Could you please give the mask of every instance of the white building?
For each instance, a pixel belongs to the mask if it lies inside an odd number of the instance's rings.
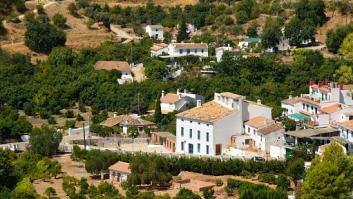
[[[164,39],[163,36],[164,32],[163,31],[163,26],[159,25],[147,25],[145,29],[145,30],[149,37],[152,37],[159,40],[163,40]]]
[[[128,177],[131,173],[131,171],[129,167],[129,163],[124,162],[120,161],[117,162],[109,167],[108,169],[109,171],[109,178],[111,182],[119,182],[121,183],[127,181]]]
[[[229,52],[233,51],[233,47],[232,47],[228,45],[229,46],[223,47],[219,47],[215,49],[215,53],[217,62],[220,62],[222,59],[224,52],[229,51]]]
[[[170,43],[168,47],[168,53],[170,57],[174,57],[193,56],[204,57],[208,57],[208,46],[207,44],[199,43]]]
[[[163,114],[165,114],[176,111],[184,111],[188,109],[188,105],[190,107],[197,104],[197,102],[199,103],[203,103],[204,101],[204,97],[196,94],[188,93],[185,89],[184,92],[180,92],[178,88],[176,95],[175,93],[167,93],[166,95],[165,91],[162,91],[161,98],[160,97],[161,105],[161,110]]]
[[[284,145],[284,127],[280,124],[275,122],[271,119],[266,118],[262,116],[257,116],[259,117],[255,117],[244,123],[245,128],[244,129],[246,136],[241,136],[244,138],[248,138],[241,142],[242,146],[240,148],[244,147],[254,149],[260,151],[264,151],[270,154],[270,145]]]
[[[152,44],[154,45],[150,48],[151,56],[152,57],[156,57],[161,56],[165,54],[166,56],[168,53],[168,44],[162,43],[158,43],[156,44]]]
[[[281,102],[281,106],[285,109],[284,115],[288,116],[288,117],[297,121],[304,122],[304,125],[308,127],[324,127],[331,126],[335,127],[337,123],[353,119],[352,112],[353,114],[353,102],[350,89],[350,85],[337,84],[331,83],[321,85],[314,82],[310,80],[309,89],[309,94],[304,94],[299,97],[294,98],[290,96],[288,99]]]
[[[249,38],[246,38],[239,42],[238,45],[239,49],[243,50],[248,49],[254,48],[259,46],[259,43],[261,43],[261,39],[259,38],[253,37],[255,38],[251,37],[247,37]]]
[[[215,93],[214,100],[198,106],[184,112],[177,114],[176,129],[176,152],[180,153],[206,155],[221,155],[222,153],[230,142],[233,135],[241,135],[243,132],[243,122],[248,120],[254,117],[261,116],[271,119],[271,108],[261,104],[261,101],[255,102],[245,100],[245,97],[235,94],[227,92],[222,93]]]
[[[133,82],[133,78],[130,65],[125,61],[97,61],[94,66],[95,70],[118,71],[122,72],[121,73],[121,78],[117,79],[118,83],[121,84],[127,83],[129,82]]]

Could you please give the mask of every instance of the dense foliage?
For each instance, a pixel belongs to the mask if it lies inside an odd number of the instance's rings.
[[[62,139],[62,133],[60,132],[56,129],[44,126],[41,128],[34,128],[30,135],[29,145],[30,145],[29,149],[34,152],[45,156],[55,155],[58,150],[59,145]]]

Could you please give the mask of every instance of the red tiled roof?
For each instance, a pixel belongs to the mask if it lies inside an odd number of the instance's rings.
[[[180,49],[187,48],[191,49],[189,48],[208,48],[207,44],[201,43],[173,43],[174,47]]]
[[[334,104],[333,104],[320,108],[320,111],[324,113],[331,113],[336,111],[340,109],[340,104],[336,103]]]
[[[246,122],[245,121],[245,125],[253,127],[259,129],[267,126],[274,123],[274,121],[270,119],[268,119],[262,116],[258,116],[253,118],[252,118]]]
[[[180,99],[180,96],[177,94],[169,93],[168,92],[165,96],[160,98],[161,103],[169,103],[173,104],[174,103]]]
[[[338,123],[338,125],[343,127],[349,129],[353,130],[353,120],[350,120],[346,121]]]
[[[168,45],[164,43],[158,43],[160,44],[155,44],[149,49],[152,51],[157,51],[162,49],[168,47]]]
[[[274,123],[266,127],[262,128],[258,130],[261,134],[266,135],[267,135],[273,132],[277,131],[281,129],[284,129],[283,125],[278,123]]]
[[[124,61],[97,61],[95,65],[94,66],[95,70],[108,70],[106,71],[116,70],[124,72],[130,72],[131,70],[129,65],[128,62]]]
[[[125,173],[127,174],[131,174],[131,170],[129,168],[129,163],[124,162],[120,161],[117,162],[109,167],[108,170],[111,170]]]
[[[300,101],[304,102],[309,103],[316,106],[320,106],[320,102],[315,101],[309,98],[302,97],[298,98],[300,99]]]
[[[118,125],[123,124],[129,126],[149,126],[154,125],[154,123],[149,121],[144,120],[140,118],[136,118],[128,115],[121,115],[114,117],[106,119],[106,120],[101,123],[102,126],[112,127]]]

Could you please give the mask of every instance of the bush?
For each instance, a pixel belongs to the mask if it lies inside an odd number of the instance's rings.
[[[50,116],[48,119],[48,123],[51,124],[57,124],[57,123],[54,117]]]
[[[54,26],[48,23],[42,23],[38,21],[35,20],[27,24],[27,29],[25,33],[25,45],[31,49],[32,50],[39,53],[50,53],[53,48],[59,46],[64,46],[66,42],[66,36],[64,32],[58,29]]]
[[[222,186],[223,184],[223,183],[222,179],[218,178],[214,180],[216,181],[215,182],[216,186]]]
[[[230,178],[228,178],[227,181],[227,187],[231,189],[234,189],[239,187],[241,183],[240,181]]]
[[[71,3],[67,6],[69,7],[67,8],[70,14],[74,16],[78,16],[77,10],[78,12],[78,10],[75,3]]]
[[[24,113],[29,116],[33,116],[35,114],[34,109],[34,108],[33,104],[29,102],[25,102],[23,106]]]
[[[240,175],[245,177],[246,178],[250,178],[255,176],[256,175],[246,170],[243,170],[240,174]]]
[[[56,13],[53,17],[52,19],[54,24],[55,25],[61,28],[64,28],[66,25],[67,18],[63,15],[59,13]]]
[[[74,120],[66,120],[65,125],[66,128],[74,128],[75,126],[76,121]]]
[[[260,173],[258,177],[259,181],[272,184],[275,184],[276,180],[276,178],[274,174],[268,173]]]
[[[41,110],[39,113],[41,119],[48,119],[50,115],[48,111],[44,110]]]
[[[276,178],[275,183],[279,188],[281,188],[285,190],[287,190],[290,184],[290,183],[286,175],[282,174],[281,174]]]

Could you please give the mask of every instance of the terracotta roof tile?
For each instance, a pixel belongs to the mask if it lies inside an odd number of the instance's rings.
[[[131,171],[129,167],[129,163],[124,162],[120,161],[117,162],[109,167],[108,170],[111,170],[121,172],[128,174],[131,174]]]
[[[164,48],[167,48],[168,46],[168,44],[162,43],[156,43],[158,44],[153,44],[153,46],[149,49],[152,51],[156,51],[160,50]]]
[[[201,43],[174,43],[172,44],[176,47],[175,48],[181,49],[186,48],[190,49],[191,48],[208,48],[207,44]]]
[[[272,123],[274,124],[270,124],[269,126],[262,128],[258,130],[261,134],[266,135],[270,134],[270,133],[283,129],[284,131],[284,128],[282,124],[276,123]]]
[[[176,102],[180,99],[180,96],[177,94],[169,93],[168,92],[165,96],[160,98],[161,103],[172,103],[172,104]]]
[[[350,120],[346,121],[338,123],[338,125],[343,127],[349,129],[353,130],[353,120]]]
[[[263,128],[269,125],[274,123],[275,122],[271,119],[266,118],[262,116],[259,116],[252,118],[246,122],[245,121],[245,125],[247,125],[258,129]]]
[[[128,115],[121,115],[107,119],[101,123],[102,126],[111,127],[122,124],[129,126],[149,126],[154,125],[154,123],[149,121],[144,120],[140,118],[133,117]]]
[[[304,102],[309,103],[316,106],[320,106],[320,102],[315,101],[309,98],[303,97],[298,98],[300,99],[300,101]]]
[[[336,103],[334,104],[333,104],[320,108],[320,112],[327,113],[332,113],[337,111],[340,110],[340,104]]]
[[[196,107],[178,114],[176,115],[179,117],[204,121],[209,122],[214,122],[232,113],[232,110],[228,109],[214,101],[211,101],[206,103],[199,107]]]
[[[124,61],[97,61],[94,66],[95,70],[108,70],[106,71],[116,70],[124,72],[131,72],[130,66],[129,66],[128,62]]]

